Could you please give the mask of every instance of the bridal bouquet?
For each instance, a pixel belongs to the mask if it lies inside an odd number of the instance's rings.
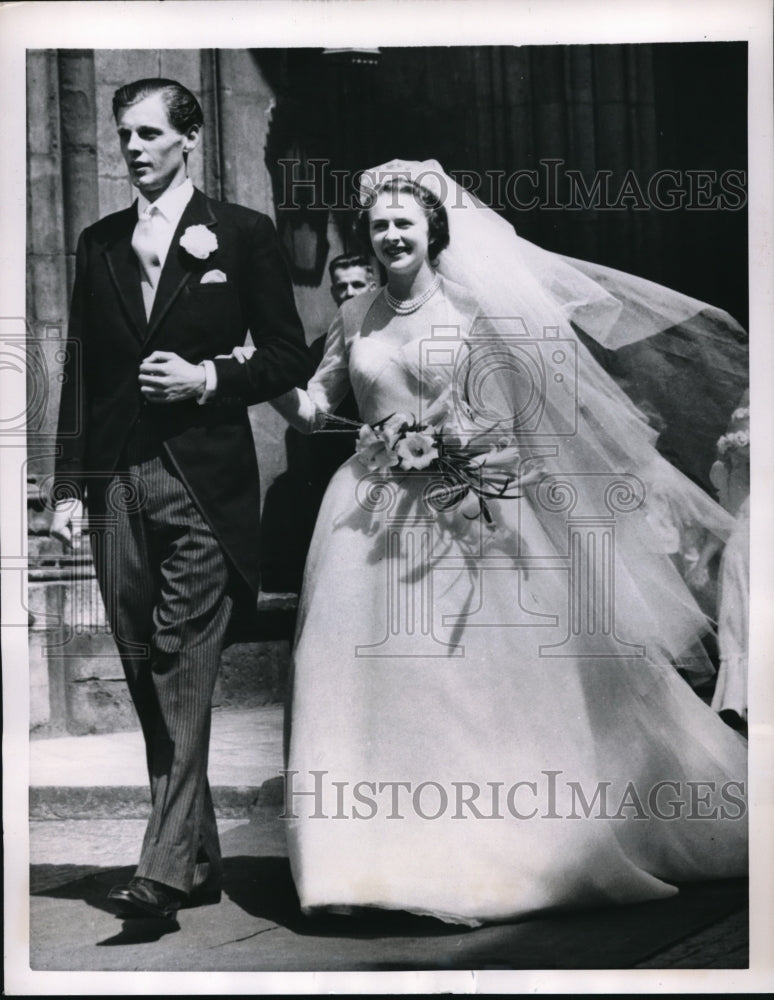
[[[421,472],[438,475],[438,486],[433,491],[433,505],[439,510],[447,510],[462,502],[462,512],[467,517],[483,516],[488,525],[493,522],[487,503],[487,499],[514,499],[521,496],[519,488],[539,477],[540,471],[530,460],[526,471],[514,436],[501,436],[493,446],[485,443],[491,440],[491,432],[472,433],[463,431],[451,424],[438,427],[418,421],[404,414],[397,413],[374,424],[361,424],[355,451],[359,460],[368,470],[386,473]]]

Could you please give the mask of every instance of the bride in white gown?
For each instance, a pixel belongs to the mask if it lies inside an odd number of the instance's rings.
[[[298,429],[314,430],[352,387],[364,422],[360,450],[335,475],[323,501],[307,562],[296,635],[286,796],[287,834],[293,875],[304,910],[389,907],[474,925],[554,907],[634,902],[673,895],[676,882],[743,875],[746,870],[745,743],[698,698],[677,670],[710,671],[699,640],[708,625],[669,556],[665,534],[728,533],[732,522],[722,510],[657,454],[648,424],[580,345],[569,320],[610,343],[696,320],[710,308],[630,276],[558,258],[520,240],[508,225],[456,187],[437,164],[393,163],[373,173],[364,221],[374,252],[387,271],[387,287],[346,302],[329,330],[325,355],[307,389],[284,396],[276,405]],[[466,469],[481,468],[484,495],[509,475],[508,495],[498,498],[452,489],[443,505],[442,479],[426,440],[439,429]],[[398,424],[432,425],[398,466],[389,454]]]

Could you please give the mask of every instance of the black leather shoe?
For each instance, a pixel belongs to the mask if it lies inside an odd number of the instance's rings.
[[[107,898],[119,916],[127,918],[150,918],[173,919],[186,898],[185,894],[178,890],[150,879],[135,877],[128,884],[115,886],[109,892]]]

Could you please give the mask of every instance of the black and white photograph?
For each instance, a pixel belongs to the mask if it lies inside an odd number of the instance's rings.
[[[772,331],[772,5],[762,0],[730,4],[426,2],[327,0],[147,3],[13,3],[0,8],[7,150],[2,166],[3,266],[0,442],[4,731],[5,962],[7,994],[769,991],[772,987],[772,639]]]

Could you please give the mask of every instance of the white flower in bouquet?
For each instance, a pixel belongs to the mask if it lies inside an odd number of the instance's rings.
[[[408,428],[411,422],[411,418],[407,415],[402,413],[395,413],[379,425],[379,434],[385,441],[390,449],[394,449],[401,436]]]
[[[400,459],[402,468],[420,470],[427,468],[434,461],[440,456],[433,434],[420,430],[406,432],[398,441],[395,450]]]
[[[400,460],[398,455],[394,452],[380,432],[367,424],[363,424],[359,430],[356,448],[356,453],[360,462],[371,471],[386,471],[398,464]]]

